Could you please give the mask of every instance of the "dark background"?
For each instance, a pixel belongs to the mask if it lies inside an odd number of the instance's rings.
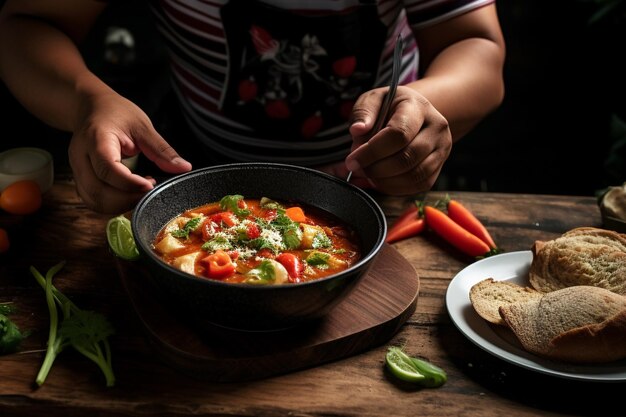
[[[626,141],[626,129],[621,123],[626,120],[624,79],[626,70],[619,57],[624,51],[626,37],[623,1],[617,0],[618,8],[594,24],[590,20],[604,0],[545,1],[541,0],[502,0],[497,3],[503,29],[507,42],[507,60],[505,68],[506,96],[503,105],[453,147],[452,154],[434,188],[440,190],[458,190],[579,195],[593,195],[607,186],[621,184],[626,178],[626,164],[622,160],[621,140]],[[144,2],[130,1],[118,3],[106,14],[83,49],[88,64],[119,91],[134,101],[152,116],[167,87],[164,53]],[[51,150],[58,164],[67,164],[66,152],[69,135],[49,128],[30,116],[12,97],[4,85],[0,84],[1,123],[3,128],[0,150],[18,146],[38,146]],[[136,43],[132,52],[105,45],[105,34],[111,27],[123,27],[131,32]],[[107,50],[115,58],[105,57]]]

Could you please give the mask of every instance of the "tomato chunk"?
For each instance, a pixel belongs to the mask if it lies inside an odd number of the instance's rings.
[[[259,227],[256,223],[249,223],[247,226],[246,234],[248,239],[255,239],[261,236],[261,231]]]
[[[225,224],[228,227],[232,227],[238,223],[238,220],[234,213],[227,211],[217,213],[211,216],[211,220],[215,223],[219,225]]]
[[[286,252],[279,254],[275,259],[284,266],[288,273],[290,282],[299,282],[302,274],[303,267],[301,262],[299,258],[295,255],[291,253]]]

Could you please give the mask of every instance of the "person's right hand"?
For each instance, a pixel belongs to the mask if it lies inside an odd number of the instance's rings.
[[[75,181],[78,194],[89,208],[98,212],[115,214],[130,210],[146,192],[152,189],[156,183],[154,179],[134,174],[127,166],[122,163],[122,159],[134,156],[141,152],[165,172],[175,174],[186,172],[192,168],[190,163],[181,158],[178,154],[155,130],[148,116],[136,105],[118,94],[111,92],[86,99],[69,146],[69,160]]]
[[[353,171],[352,183],[368,181],[370,186],[388,195],[407,196],[427,191],[431,189],[451,151],[453,141],[448,121],[434,106],[429,100],[416,90],[407,85],[399,85],[390,109],[391,114],[387,123],[380,131],[371,132],[388,88],[378,88],[362,94],[353,107],[350,131],[353,138],[352,152],[346,157],[346,168]]]

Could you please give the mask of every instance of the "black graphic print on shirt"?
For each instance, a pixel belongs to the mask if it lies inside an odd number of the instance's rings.
[[[228,117],[256,130],[260,137],[289,141],[312,140],[318,132],[339,125],[344,125],[349,118],[353,105],[359,95],[373,88],[387,29],[380,23],[375,5],[362,5],[344,13],[329,15],[315,15],[283,10],[250,0],[231,0],[222,10],[222,19],[228,43],[229,66],[227,86],[222,98],[222,110]]]

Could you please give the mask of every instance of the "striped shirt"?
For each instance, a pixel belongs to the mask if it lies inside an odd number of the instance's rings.
[[[237,117],[238,111],[228,113],[224,110],[229,94],[234,94],[233,73],[230,68],[237,57],[228,55],[234,50],[227,40],[228,26],[222,12],[229,0],[152,0],[150,5],[160,32],[164,37],[170,59],[173,89],[179,100],[185,118],[193,134],[210,149],[233,160],[281,162],[307,166],[314,166],[344,159],[349,152],[352,142],[348,129],[347,116],[325,123],[313,116],[302,122],[302,132],[310,132],[306,137],[298,137],[291,131],[281,130],[278,120],[263,133],[246,120]],[[376,57],[377,64],[372,75],[370,88],[387,85],[391,75],[391,58],[397,36],[401,34],[405,44],[400,83],[405,84],[416,80],[419,61],[419,50],[411,31],[437,23],[491,3],[496,0],[347,0],[265,0],[256,3],[305,17],[348,15],[369,2],[384,31]],[[262,61],[278,60],[278,43],[269,33],[275,28],[281,28],[287,21],[279,19],[274,25],[251,33],[252,41]],[[325,46],[310,42],[307,49],[301,49],[297,64],[314,68],[307,74],[318,78],[315,56],[302,57],[302,53],[318,54]],[[269,100],[272,96],[268,92],[261,102],[266,111],[281,119],[290,110],[282,104],[270,108]],[[248,96],[252,97],[257,91],[258,85],[249,80],[247,84],[239,84],[239,105]],[[289,86],[292,90],[301,78],[292,75]],[[251,13],[247,7],[240,7],[241,16]],[[332,78],[333,85],[342,82],[335,73]],[[350,65],[344,62],[343,71],[350,75]],[[347,92],[341,92],[333,100],[345,96]],[[329,85],[330,79],[319,81]],[[245,0],[239,4],[248,5]],[[283,70],[288,66],[283,63]]]

